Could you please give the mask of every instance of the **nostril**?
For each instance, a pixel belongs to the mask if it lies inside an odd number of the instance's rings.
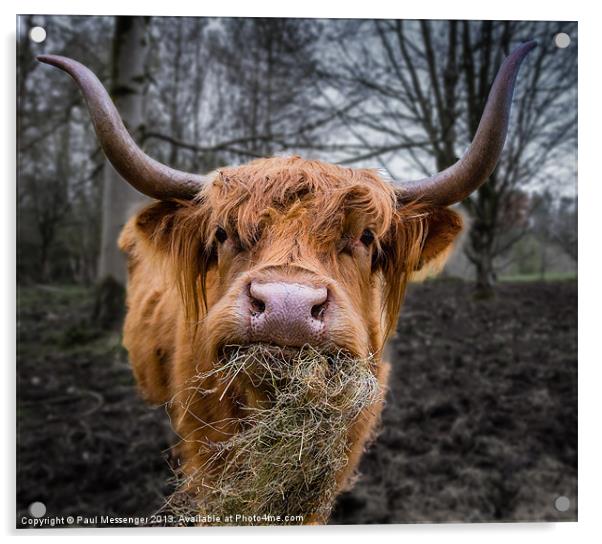
[[[265,294],[261,292],[260,286],[253,283],[250,283],[247,288],[247,295],[249,303],[250,308],[250,312],[253,316],[257,316],[265,312],[266,308],[266,303],[261,299],[265,298]]]
[[[251,312],[255,315],[262,314],[265,310],[265,303],[259,299],[252,297],[250,297],[251,301]]]
[[[311,314],[314,319],[319,320],[323,320],[326,309],[326,303],[321,303],[323,304],[318,304],[313,306],[311,310]]]

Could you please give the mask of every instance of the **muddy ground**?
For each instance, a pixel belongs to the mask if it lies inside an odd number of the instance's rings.
[[[577,503],[577,286],[575,282],[501,284],[494,300],[474,300],[470,283],[439,281],[411,286],[392,348],[392,379],[380,435],[362,460],[360,476],[353,490],[340,496],[331,523],[380,523],[575,520]],[[89,324],[93,301],[89,290],[72,287],[26,287],[18,290],[17,527],[31,502],[42,501],[47,505],[47,516],[141,516],[155,513],[171,490],[168,450],[174,439],[164,410],[149,408],[139,399],[118,334],[103,333]],[[555,510],[554,500],[562,494],[571,500],[567,512]]]

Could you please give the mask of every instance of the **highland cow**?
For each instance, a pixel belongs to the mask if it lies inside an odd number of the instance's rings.
[[[85,96],[101,147],[119,174],[139,191],[157,200],[131,218],[123,230],[118,244],[128,257],[127,314],[123,338],[141,394],[151,403],[167,405],[173,427],[180,437],[182,489],[171,499],[193,512],[226,522],[249,522],[245,514],[269,515],[250,522],[326,523],[336,495],[350,485],[361,455],[374,433],[383,405],[389,370],[383,351],[394,330],[408,280],[441,265],[462,227],[461,217],[448,207],[466,198],[489,178],[500,156],[506,135],[515,80],[522,60],[535,44],[531,42],[519,46],[501,65],[470,149],[457,163],[430,178],[408,183],[389,182],[375,170],[346,168],[294,156],[267,158],[200,176],[171,169],[146,156],[130,137],[102,84],[86,67],[66,57],[42,56],[41,61],[61,68],[72,76]]]

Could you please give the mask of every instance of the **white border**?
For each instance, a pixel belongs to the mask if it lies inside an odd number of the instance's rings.
[[[579,523],[546,524],[412,525],[407,526],[299,528],[290,530],[226,529],[178,530],[177,537],[172,530],[153,529],[125,530],[116,529],[68,531],[69,535],[106,537],[121,534],[156,539],[192,537],[263,541],[272,539],[298,541],[341,538],[362,543],[374,533],[379,539],[454,543],[523,541],[528,539],[563,544],[576,537],[581,541],[595,540],[601,534],[597,521],[602,489],[600,474],[600,391],[602,362],[596,337],[600,336],[599,327],[600,280],[598,222],[602,180],[597,163],[600,159],[600,129],[595,127],[602,122],[600,99],[602,88],[600,79],[601,23],[594,2],[576,2],[508,0],[496,3],[474,2],[467,0],[413,2],[372,0],[353,7],[350,2],[330,2],[307,0],[296,4],[262,0],[206,2],[155,1],[135,2],[111,0],[95,3],[62,0],[44,1],[22,0],[3,3],[1,16],[4,75],[1,89],[4,126],[0,131],[5,205],[1,219],[1,247],[3,256],[2,345],[7,351],[4,361],[4,416],[5,429],[2,452],[2,466],[5,476],[1,501],[4,532],[14,534],[14,503],[15,378],[14,365],[15,333],[14,290],[15,268],[15,14],[20,13],[85,14],[212,15],[217,16],[265,16],[389,18],[579,20],[579,185],[580,295],[579,317],[580,331],[579,354]],[[34,533],[62,540],[66,531],[48,531]],[[35,535],[25,532],[27,540]]]

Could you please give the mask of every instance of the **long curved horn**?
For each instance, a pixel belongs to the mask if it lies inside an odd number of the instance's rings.
[[[457,162],[443,171],[428,178],[405,183],[395,182],[399,204],[417,200],[425,201],[438,206],[448,206],[464,200],[487,180],[495,168],[500,157],[505,142],[514,87],[519,68],[526,55],[537,45],[534,40],[519,45],[504,61],[491,88],[485,108],[471,146],[463,157]]]
[[[173,198],[190,199],[197,195],[207,179],[201,176],[173,169],[158,162],[144,153],[134,141],[126,129],[121,118],[105,88],[92,71],[80,63],[67,57],[52,55],[42,55],[37,57],[38,61],[55,66],[68,73],[78,85],[85,99],[101,146],[106,156],[116,170],[126,181],[143,194],[159,200]]]

